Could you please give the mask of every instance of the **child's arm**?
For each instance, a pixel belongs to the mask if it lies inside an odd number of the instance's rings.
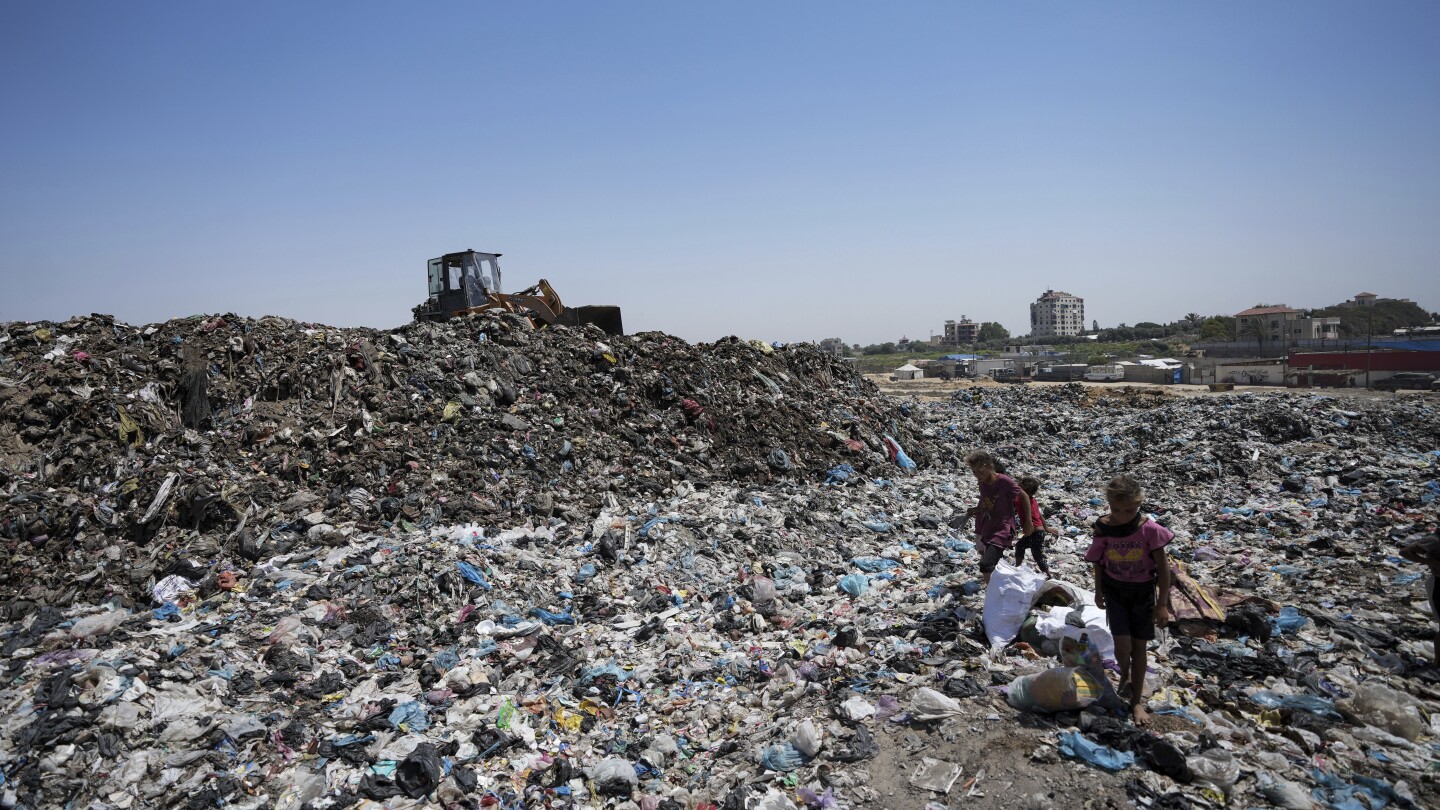
[[[1103,574],[1101,565],[1098,562],[1092,565],[1093,571],[1095,599],[1096,607],[1103,609],[1107,607],[1102,585]]]
[[[1028,536],[1034,533],[1035,527],[1033,523],[1032,510],[1032,506],[1030,496],[1022,490],[1019,490],[1019,497],[1020,501],[1019,508],[1022,526],[1023,536]]]
[[[1042,524],[1041,529],[1048,534],[1059,537],[1060,533],[1059,530],[1055,527],[1048,524]]]
[[[1422,543],[1415,543],[1402,548],[1399,555],[1404,559],[1429,566],[1433,570],[1440,570],[1440,560],[1432,557],[1428,555],[1424,546]]]
[[[1157,627],[1165,627],[1169,622],[1168,607],[1171,582],[1171,574],[1167,554],[1163,547],[1152,550],[1152,558],[1157,567],[1158,579],[1158,587],[1154,616]]]

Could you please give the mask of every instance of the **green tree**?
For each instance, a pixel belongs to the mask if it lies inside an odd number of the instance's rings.
[[[1224,317],[1215,316],[1204,319],[1200,324],[1200,340],[1229,340],[1232,336],[1233,319]]]
[[[1009,338],[1010,334],[1007,329],[997,322],[985,322],[981,324],[978,334],[978,341],[983,342],[995,340],[1005,340]]]
[[[1140,322],[1135,325],[1134,329],[1160,329],[1164,328],[1160,324],[1152,322]]]
[[[1237,326],[1237,339],[1253,339],[1258,344],[1258,352],[1263,355],[1265,348],[1265,343],[1269,335],[1264,316],[1252,316]]]
[[[1087,363],[1089,365],[1104,365],[1109,363],[1109,356],[1102,354],[1094,354],[1089,357]]]
[[[1311,317],[1337,317],[1341,318],[1340,333],[1341,337],[1362,338],[1368,334],[1379,335],[1390,335],[1395,329],[1427,325],[1430,319],[1425,310],[1414,302],[1396,301],[1378,301],[1368,307],[1347,307],[1335,306],[1313,311]]]
[[[896,353],[897,349],[895,342],[887,342],[882,344],[873,344],[865,347],[860,351],[865,355],[892,354]]]

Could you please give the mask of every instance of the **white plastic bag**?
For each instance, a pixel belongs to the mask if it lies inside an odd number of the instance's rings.
[[[1046,613],[1038,615],[1035,627],[1036,631],[1046,638],[1056,640],[1063,637],[1078,641],[1085,635],[1094,643],[1103,659],[1114,660],[1115,656],[1113,638],[1109,630],[1105,611],[1092,605],[1083,606],[1079,608],[1085,627],[1077,627],[1067,624],[1067,618],[1075,608],[1064,606],[1051,607]]]
[[[983,619],[986,635],[993,647],[1004,646],[1014,640],[1031,608],[1035,598],[1046,582],[1046,578],[1041,574],[1027,567],[1015,567],[1001,560],[992,575],[986,591]]]
[[[1363,722],[1413,742],[1423,733],[1429,730],[1422,703],[1411,696],[1374,681],[1368,681],[1359,685],[1352,698],[1337,700],[1337,706],[1344,712],[1352,715]]]
[[[941,720],[960,714],[962,709],[957,701],[929,687],[923,687],[915,691],[912,697],[912,714],[914,718],[923,721]]]

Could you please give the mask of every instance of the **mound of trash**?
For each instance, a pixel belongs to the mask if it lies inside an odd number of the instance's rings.
[[[43,601],[59,605],[91,583],[128,593],[155,573],[126,550],[204,538],[253,561],[328,537],[339,522],[379,529],[562,515],[576,523],[594,515],[610,492],[658,496],[678,484],[702,488],[712,481],[820,480],[840,464],[863,471],[914,463],[903,449],[914,442],[913,425],[903,412],[842,362],[807,345],[780,347],[734,339],[699,346],[659,333],[613,338],[596,330],[534,329],[522,318],[508,316],[413,324],[394,330],[340,329],[274,318],[196,317],[136,328],[96,314],[64,323],[0,324],[0,486],[9,494],[0,536],[25,548],[24,560],[0,574],[0,585],[40,597],[31,567],[88,568]]]
[[[378,330],[340,330],[276,319],[196,318],[136,329],[96,315],[60,324],[6,324],[0,332],[0,535],[6,557],[0,637],[0,807],[460,807],[768,808],[1157,806],[1436,806],[1440,701],[1423,571],[1396,554],[1435,523],[1440,447],[1434,399],[1271,394],[1181,398],[1138,389],[976,387],[944,402],[896,402],[814,348],[731,341],[696,346],[658,333],[621,338],[488,318]],[[1147,514],[1175,531],[1171,630],[1151,646],[1150,728],[1134,728],[1111,684],[1113,643],[1083,555],[1108,477],[1123,470],[1144,479]],[[1051,577],[1004,564],[986,589],[976,578],[979,553],[962,517],[977,495],[963,453],[983,446],[1015,473],[1040,477]]]

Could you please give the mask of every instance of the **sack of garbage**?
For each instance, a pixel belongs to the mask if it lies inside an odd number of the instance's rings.
[[[1015,567],[1001,560],[993,572],[986,590],[983,619],[986,635],[992,646],[1003,646],[1014,640],[1027,616],[1036,596],[1044,586],[1046,580],[1045,576],[1027,567]]]
[[[1374,726],[1412,742],[1429,729],[1429,724],[1423,711],[1423,704],[1410,695],[1390,688],[1378,682],[1370,681],[1358,685],[1353,697],[1336,701],[1336,705],[1344,715],[1364,724]]]
[[[1097,647],[1087,639],[1085,651],[1080,657],[1078,665],[1056,667],[1040,673],[1018,677],[1007,686],[1007,699],[1011,706],[1024,710],[1050,713],[1079,710],[1096,703],[1107,709],[1123,710],[1125,706],[1107,679]]]
[[[1036,674],[1018,677],[1009,684],[1007,698],[1010,705],[1018,709],[1051,713],[1084,709],[1099,699],[1103,687],[1094,677],[1077,667],[1059,667]]]

